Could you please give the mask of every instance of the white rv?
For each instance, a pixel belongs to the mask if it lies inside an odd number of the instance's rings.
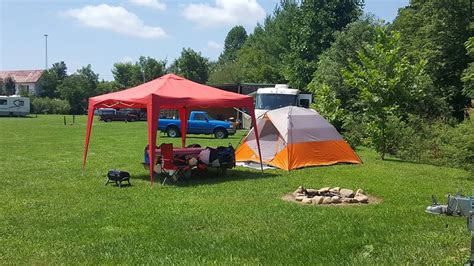
[[[291,106],[299,106],[309,108],[312,101],[312,94],[303,94],[297,89],[293,89],[289,88],[287,84],[276,84],[275,87],[260,88],[255,92],[251,94],[255,99],[255,113],[257,117],[258,117],[267,111],[277,109],[282,107]]]
[[[25,116],[29,114],[30,112],[30,99],[26,97],[22,97],[13,95],[15,96],[0,96],[0,115],[3,116]]]

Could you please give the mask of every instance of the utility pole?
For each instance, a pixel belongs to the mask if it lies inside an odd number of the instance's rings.
[[[49,69],[48,68],[48,41],[47,43],[48,34],[44,34],[45,40],[45,70]]]

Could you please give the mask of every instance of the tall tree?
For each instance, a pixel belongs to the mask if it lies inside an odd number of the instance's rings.
[[[90,64],[88,64],[88,65],[77,70],[77,75],[83,77],[87,84],[88,85],[84,88],[83,88],[88,96],[92,96],[97,94],[97,85],[99,81],[99,74],[95,73],[92,69]]]
[[[197,52],[190,48],[183,48],[180,57],[176,59],[170,67],[168,71],[172,72],[199,83],[206,83],[209,77],[209,60],[202,56],[200,52]]]
[[[352,109],[354,97],[357,92],[347,85],[344,82],[341,70],[345,69],[349,61],[353,61],[357,60],[357,51],[361,50],[365,45],[374,43],[375,35],[375,28],[382,25],[381,22],[377,21],[371,17],[367,17],[350,24],[342,31],[335,33],[335,39],[330,48],[323,52],[320,58],[312,81],[308,86],[308,90],[318,95],[319,88],[325,90],[329,87],[333,92],[335,97],[340,100],[341,107],[348,110]],[[327,88],[323,88],[323,84],[327,84]]]
[[[140,67],[142,81],[144,79],[145,82],[147,82],[157,78],[165,74],[166,72],[166,62],[165,60],[161,61],[159,61],[153,58],[149,57],[140,56],[138,62],[135,63]]]
[[[71,108],[71,112],[74,114],[83,114],[85,111],[87,106],[88,98],[97,94],[98,75],[92,70],[91,65],[86,65],[88,66],[83,67],[73,74],[66,77],[58,86],[58,93],[61,98],[68,101]]]
[[[472,99],[474,98],[474,61],[473,63],[474,55],[474,37],[470,37],[468,41],[467,41],[465,45],[469,56],[471,57],[471,61],[468,66],[463,72],[462,80],[464,84],[464,91],[465,95],[466,95]]]
[[[366,45],[362,50],[358,52],[358,61],[350,63],[348,69],[343,72],[345,82],[358,91],[357,98],[359,115],[364,117],[368,124],[368,133],[375,144],[375,148],[379,151],[383,160],[387,150],[386,128],[389,118],[393,116],[398,117],[412,113],[416,113],[420,102],[425,97],[424,92],[427,88],[426,80],[423,75],[424,62],[421,61],[414,65],[410,63],[407,57],[402,55],[400,51],[400,34],[397,32],[388,32],[384,27],[378,27],[376,33],[376,40],[374,45]]]
[[[403,51],[414,63],[418,60],[423,59],[427,61],[425,68],[433,81],[436,89],[436,94],[447,99],[453,111],[453,115],[459,119],[463,119],[465,111],[465,107],[469,104],[469,100],[462,91],[461,73],[467,67],[468,59],[464,45],[470,35],[472,37],[472,28],[469,27],[471,18],[469,1],[463,0],[411,0],[410,5],[400,10],[398,15],[394,22],[393,28],[401,33]]]
[[[41,77],[38,81],[37,85],[40,91],[40,95],[44,97],[54,98],[58,96],[57,91],[57,86],[59,85],[60,81],[55,70],[49,69],[44,71]]]
[[[290,51],[284,55],[285,71],[284,69],[285,78],[289,80],[291,85],[298,88],[305,88],[312,78],[320,54],[329,47],[334,38],[333,33],[342,29],[348,24],[356,20],[362,14],[363,0],[354,0],[350,1],[344,0],[303,0],[297,14],[297,18],[293,22],[290,33]]]
[[[58,79],[59,80],[63,80],[66,76],[67,78],[67,67],[64,61],[59,61],[61,62],[54,63],[50,69],[51,71],[55,72]]]
[[[141,70],[139,65],[130,63],[132,62],[125,63],[115,63],[112,72],[115,80],[121,89],[132,87],[141,84],[143,81]]]
[[[7,96],[14,95],[15,93],[15,81],[13,77],[9,76],[8,76],[4,79],[3,84],[5,93]]]
[[[237,56],[237,52],[242,46],[245,42],[247,38],[247,33],[244,27],[239,25],[240,26],[234,26],[228,33],[225,39],[224,45],[224,49],[219,58],[219,63],[222,64],[231,63],[235,62]]]
[[[4,82],[3,78],[0,78],[0,95],[4,95],[6,94],[4,90]]]

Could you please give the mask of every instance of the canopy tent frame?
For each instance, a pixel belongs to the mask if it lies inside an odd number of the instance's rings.
[[[253,97],[225,91],[193,82],[173,74],[168,74],[159,78],[132,88],[117,92],[111,93],[89,98],[87,126],[85,140],[85,145],[83,158],[82,173],[84,174],[85,170],[92,129],[94,110],[100,108],[134,108],[139,109],[146,108],[147,112],[148,130],[148,142],[150,162],[150,181],[152,186],[154,182],[154,174],[155,150],[160,110],[165,109],[175,109],[179,110],[181,122],[181,141],[182,147],[186,147],[187,119],[189,114],[189,110],[200,108],[218,107],[229,108],[248,108],[252,121],[252,126],[257,129],[256,119],[254,110]],[[258,130],[254,130],[258,148],[259,160],[263,171]]]

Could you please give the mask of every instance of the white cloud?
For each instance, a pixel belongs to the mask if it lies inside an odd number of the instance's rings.
[[[218,51],[222,49],[223,47],[223,45],[214,41],[208,41],[207,46],[210,50],[214,50]]]
[[[158,10],[165,10],[167,5],[160,0],[129,0],[129,2],[130,2],[137,5],[147,7]]]
[[[122,34],[144,38],[162,38],[167,36],[166,32],[160,27],[156,27],[145,25],[141,19],[133,13],[128,11],[124,8],[119,6],[110,6],[106,4],[102,4],[95,6],[91,4],[79,9],[71,9],[63,13],[66,15],[75,18],[81,24],[85,26],[95,28],[107,30]]]
[[[264,19],[266,14],[263,8],[257,2],[257,0],[216,0],[214,6],[207,4],[190,4],[186,5],[183,11],[183,14],[185,18],[194,22],[204,27],[226,25],[245,24],[249,25],[254,24],[258,21]]]

